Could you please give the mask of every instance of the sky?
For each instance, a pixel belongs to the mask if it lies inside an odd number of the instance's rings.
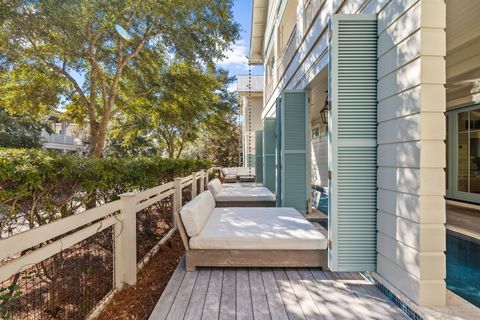
[[[230,75],[248,75],[248,61],[246,57],[248,55],[250,39],[251,24],[252,4],[252,0],[235,0],[233,10],[234,20],[240,24],[241,28],[241,38],[236,43],[231,46],[231,50],[225,54],[226,58],[218,63],[220,66],[229,71]],[[262,68],[258,66],[252,66],[252,74],[262,74]]]

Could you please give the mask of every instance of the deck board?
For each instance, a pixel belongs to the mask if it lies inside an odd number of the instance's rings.
[[[249,280],[248,269],[244,268],[239,268],[236,272],[236,318],[239,320],[248,320],[253,319],[253,313],[251,297],[250,285]]]
[[[294,320],[311,319],[386,319],[404,320],[408,318],[403,311],[386,298],[376,287],[357,273],[343,273],[324,272],[316,268],[202,268],[193,272],[185,272],[185,261],[182,259],[163,293],[150,317],[151,320],[175,319],[286,319]]]
[[[235,269],[231,268],[224,270],[222,289],[219,320],[228,320],[235,319],[236,307],[236,276]]]

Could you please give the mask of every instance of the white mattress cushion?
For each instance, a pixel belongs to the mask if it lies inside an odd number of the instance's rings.
[[[237,168],[235,167],[229,167],[227,168],[223,168],[222,171],[223,172],[225,176],[236,176],[237,174]]]
[[[188,235],[188,236],[192,237],[197,235],[201,232],[208,220],[215,206],[215,201],[210,191],[204,191],[192,200],[185,205],[180,211],[181,218],[184,226]]]
[[[192,249],[241,249],[272,250],[322,250],[327,248],[327,239],[308,221],[294,208],[215,208],[204,228],[199,235],[191,238],[189,244]]]
[[[219,179],[214,179],[208,183],[207,186],[208,189],[212,194],[214,196],[219,193],[222,187],[221,183]]]
[[[242,176],[248,176],[253,175],[253,170],[251,168],[247,167],[239,167],[237,171],[237,175]]]
[[[222,188],[219,193],[215,195],[215,200],[220,202],[225,201],[275,201],[275,196],[268,188],[264,187],[253,186],[251,187],[234,187]]]

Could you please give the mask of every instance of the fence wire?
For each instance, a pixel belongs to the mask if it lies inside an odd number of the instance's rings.
[[[138,212],[136,216],[137,226],[137,262],[142,261],[145,256],[163,237],[173,226],[173,194],[156,203]]]
[[[30,320],[45,319],[85,319],[88,315],[98,304],[105,297],[113,290],[113,227],[109,227],[65,250],[23,271],[0,283],[0,319],[26,319]]]

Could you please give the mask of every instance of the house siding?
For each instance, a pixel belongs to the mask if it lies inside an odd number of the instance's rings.
[[[282,61],[282,72],[277,75],[278,82],[274,84],[271,96],[266,96],[262,117],[275,116],[275,98],[285,89],[305,89],[318,73],[328,65],[329,23],[332,14],[376,13],[378,17],[378,170],[377,175],[378,241],[377,272],[387,281],[417,303],[423,305],[443,305],[445,301],[445,204],[444,200],[445,186],[444,170],[445,166],[445,116],[446,98],[444,85],[446,81],[445,68],[446,42],[446,8],[443,0],[327,0],[320,8],[310,27],[301,27],[292,42],[297,48],[289,61]],[[302,7],[298,9],[297,25],[303,25]]]
[[[445,3],[440,0],[422,0],[418,1],[390,1],[378,14],[379,35],[378,54],[378,190],[377,205],[378,209],[377,272],[388,281],[417,303],[423,305],[443,305],[445,301],[445,207],[444,203],[445,183],[444,169],[445,165],[445,115],[445,57],[446,52],[445,27]]]

